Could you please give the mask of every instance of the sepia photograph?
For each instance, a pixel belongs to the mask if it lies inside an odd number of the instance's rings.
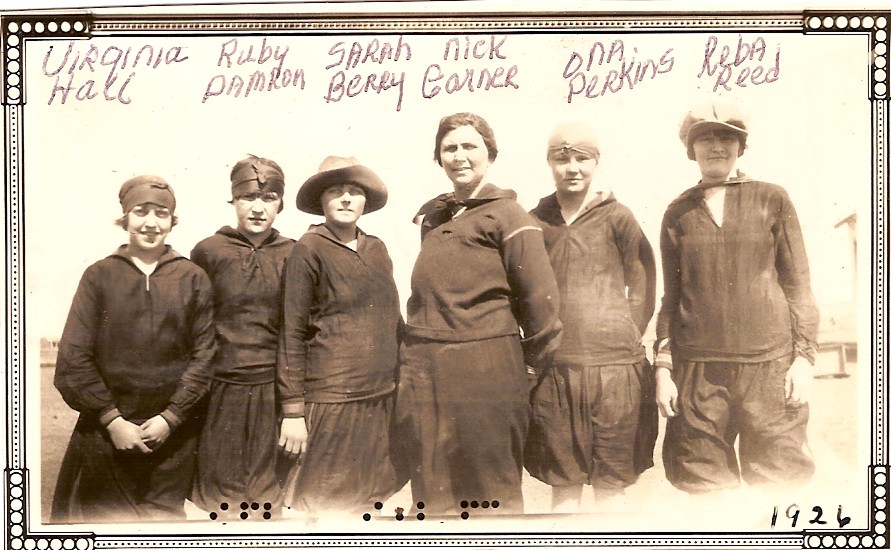
[[[868,4],[705,7],[673,2],[481,2],[320,2],[114,6],[64,5],[2,11],[5,201],[5,546],[18,549],[343,546],[372,545],[881,548],[888,544],[887,362],[885,356],[889,12]]]

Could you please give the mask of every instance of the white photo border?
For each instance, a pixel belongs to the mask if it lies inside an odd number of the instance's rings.
[[[889,527],[888,500],[889,490],[886,340],[886,277],[888,213],[889,68],[889,12],[838,10],[818,11],[689,13],[679,12],[616,13],[612,12],[471,13],[453,14],[394,13],[228,14],[97,14],[81,11],[38,14],[6,15],[2,18],[2,100],[4,116],[4,203],[5,293],[4,300],[7,415],[4,491],[4,544],[9,549],[75,549],[132,547],[147,548],[185,548],[189,547],[262,548],[300,546],[426,546],[443,544],[461,546],[594,546],[699,547],[866,548],[886,546]],[[29,529],[29,474],[26,465],[25,417],[24,320],[25,316],[24,259],[24,168],[25,42],[35,40],[68,40],[107,36],[207,36],[253,34],[302,34],[453,33],[457,30],[468,32],[531,33],[561,33],[607,31],[614,33],[797,32],[804,34],[864,34],[869,36],[868,97],[871,103],[872,169],[871,256],[872,260],[870,348],[871,428],[867,495],[869,517],[867,530],[804,530],[793,532],[731,533],[582,533],[506,535],[496,533],[424,536],[395,529],[384,538],[372,535],[320,534],[309,536],[287,535],[202,536],[162,535],[108,536],[89,533],[41,533]]]

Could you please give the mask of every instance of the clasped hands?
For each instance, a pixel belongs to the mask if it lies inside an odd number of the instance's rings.
[[[147,454],[164,443],[172,432],[171,427],[162,416],[157,415],[138,425],[118,416],[109,423],[106,428],[116,449],[122,451],[132,451]]]

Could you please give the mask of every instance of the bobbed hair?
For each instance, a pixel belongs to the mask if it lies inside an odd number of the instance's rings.
[[[450,132],[462,126],[470,126],[480,134],[488,151],[488,159],[490,163],[496,159],[498,151],[495,139],[494,132],[485,119],[473,113],[465,112],[461,112],[444,117],[440,120],[438,129],[435,140],[434,161],[442,167],[442,162],[440,149],[443,138]]]

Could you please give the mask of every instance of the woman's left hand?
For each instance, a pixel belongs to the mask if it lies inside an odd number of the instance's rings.
[[[813,367],[805,357],[797,356],[790,367],[785,377],[784,385],[786,399],[804,404],[808,403],[813,379]]]
[[[143,442],[149,447],[153,449],[163,444],[169,436],[171,432],[170,426],[162,416],[156,415],[141,424]]]

